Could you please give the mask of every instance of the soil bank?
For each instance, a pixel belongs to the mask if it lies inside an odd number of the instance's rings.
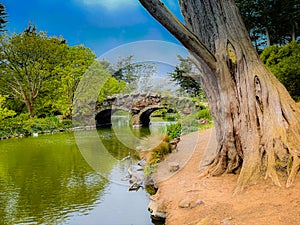
[[[300,225],[300,174],[298,174],[293,186],[289,188],[284,188],[285,180],[280,181],[283,187],[274,186],[270,180],[263,180],[254,185],[248,186],[240,194],[233,195],[238,176],[233,174],[228,174],[217,177],[207,177],[201,178],[199,170],[201,160],[205,151],[215,152],[216,142],[212,129],[203,131],[194,133],[184,136],[178,145],[178,151],[170,155],[166,160],[159,164],[157,171],[153,176],[154,180],[157,182],[158,192],[151,198],[156,204],[159,209],[166,212],[166,225],[199,225],[203,224],[212,225],[218,225],[222,224],[231,225]],[[179,163],[180,169],[176,172],[170,172],[168,165],[174,162]]]

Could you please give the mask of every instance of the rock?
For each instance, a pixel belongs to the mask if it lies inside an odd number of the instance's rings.
[[[220,224],[221,225],[233,225],[233,223],[229,221],[232,220],[232,217],[229,218],[223,219]]]
[[[190,199],[184,199],[179,202],[179,207],[182,208],[189,208],[190,204]]]
[[[202,200],[198,199],[194,199],[194,198],[190,196],[187,196],[179,202],[179,207],[182,208],[187,208],[191,209],[197,207],[199,205],[204,204],[204,202]]]
[[[175,138],[171,141],[170,142],[171,149],[172,151],[177,150],[177,145],[180,140],[180,138]]]
[[[171,150],[173,151],[177,150],[177,143],[172,141],[170,143]]]
[[[146,165],[146,161],[147,160],[143,159],[141,160],[137,163],[137,164],[142,167]]]
[[[169,171],[171,172],[175,172],[179,170],[179,163],[175,162],[170,162],[169,164],[168,162]]]
[[[148,205],[148,209],[151,214],[151,217],[156,220],[162,221],[166,219],[166,204],[164,200],[159,200],[161,199],[157,198],[154,196],[152,197],[151,195],[150,200],[150,201]]]
[[[205,125],[203,124],[208,124],[211,122],[209,120],[201,118],[199,121],[199,124]]]

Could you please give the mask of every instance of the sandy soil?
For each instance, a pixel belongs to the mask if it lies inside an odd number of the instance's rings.
[[[178,146],[178,152],[172,153],[168,159],[161,163],[158,168],[158,172],[154,174],[154,178],[158,183],[159,190],[152,198],[160,205],[159,207],[167,212],[166,225],[201,225],[199,224],[217,225],[223,224],[232,225],[300,225],[300,175],[299,173],[293,186],[289,188],[284,187],[280,188],[273,185],[269,180],[258,182],[258,184],[247,187],[243,192],[233,195],[237,179],[237,175],[227,174],[220,177],[211,177],[199,178],[199,170],[200,162],[204,152],[215,147],[216,143],[212,133],[212,129],[204,131],[193,133],[183,137]],[[180,170],[174,173],[170,173],[168,166],[172,162],[177,162],[180,166]],[[282,180],[282,186],[284,186],[284,180]]]

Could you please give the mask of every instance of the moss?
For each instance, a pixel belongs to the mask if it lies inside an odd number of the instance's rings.
[[[151,195],[157,194],[156,193],[158,189],[156,188],[152,185],[146,185],[145,189],[147,193],[148,193]]]

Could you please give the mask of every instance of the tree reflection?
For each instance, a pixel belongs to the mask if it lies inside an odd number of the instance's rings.
[[[0,143],[0,224],[8,224],[27,223],[34,222],[40,224],[60,224],[67,221],[71,213],[86,214],[101,200],[102,191],[107,183],[107,181],[92,170],[82,157],[76,146],[71,134],[60,134],[52,136],[44,136],[37,139],[30,138],[26,139],[4,141]]]

